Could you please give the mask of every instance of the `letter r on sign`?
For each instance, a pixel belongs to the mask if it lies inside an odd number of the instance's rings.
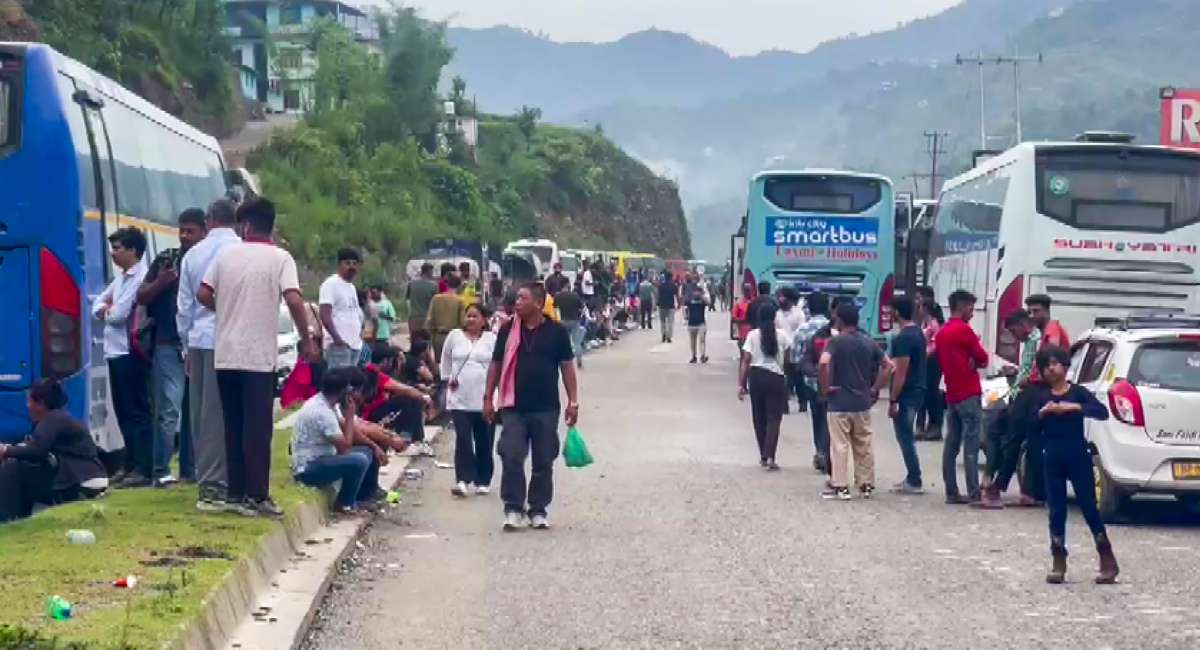
[[[1170,100],[1170,144],[1195,146],[1200,145],[1200,100],[1184,98],[1175,98]]]

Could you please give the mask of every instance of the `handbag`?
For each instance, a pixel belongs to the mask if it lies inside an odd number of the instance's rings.
[[[147,364],[152,363],[155,340],[155,330],[156,326],[155,319],[149,315],[146,306],[138,305],[131,312],[126,322],[128,331],[130,352],[137,358]]]
[[[448,388],[452,391],[456,391],[459,385],[458,382],[458,377],[465,368],[465,367],[471,360],[471,356],[478,343],[482,338],[482,334],[479,339],[477,339],[473,342],[471,347],[463,362],[448,383]]]

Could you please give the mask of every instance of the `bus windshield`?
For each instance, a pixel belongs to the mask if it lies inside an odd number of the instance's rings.
[[[1149,232],[1165,232],[1200,221],[1200,157],[1169,152],[1125,149],[1041,151],[1037,156],[1038,206],[1040,212],[1056,220],[1080,229]]]
[[[877,179],[833,176],[781,176],[767,178],[764,188],[765,198],[773,205],[781,210],[801,212],[816,212],[842,214],[855,214],[864,212],[878,203],[881,197],[881,184]]]
[[[547,246],[527,245],[512,246],[513,250],[520,251],[529,252],[536,256],[539,262],[544,265],[550,264],[553,254],[553,249]]]

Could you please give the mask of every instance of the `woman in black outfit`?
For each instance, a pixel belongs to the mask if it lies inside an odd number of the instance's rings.
[[[921,307],[926,316],[926,323],[922,327],[927,339],[927,351],[925,404],[918,412],[916,423],[916,440],[941,441],[945,406],[945,394],[940,388],[942,372],[932,345],[932,336],[945,322],[943,311],[934,298],[932,291],[921,294]]]
[[[42,379],[35,382],[27,394],[27,408],[35,429],[23,442],[15,445],[0,445],[0,522],[29,517],[36,503],[60,503],[84,497],[93,497],[104,491],[107,485],[106,473],[93,440],[88,431],[66,413],[67,396],[56,380]]]

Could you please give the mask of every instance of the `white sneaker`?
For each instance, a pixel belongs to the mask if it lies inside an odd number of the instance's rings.
[[[436,455],[434,450],[430,444],[426,442],[419,443],[419,455],[425,456],[432,457]]]
[[[505,516],[503,527],[504,531],[516,531],[524,524],[525,518],[523,514],[519,512],[507,512]]]
[[[475,493],[478,495],[490,495],[490,487],[486,485],[475,486]]]
[[[459,497],[463,497],[467,496],[468,492],[468,487],[466,483],[460,481],[451,490],[452,494]]]
[[[530,519],[530,527],[535,529],[544,530],[550,528],[550,524],[546,515],[542,514],[535,514]]]

